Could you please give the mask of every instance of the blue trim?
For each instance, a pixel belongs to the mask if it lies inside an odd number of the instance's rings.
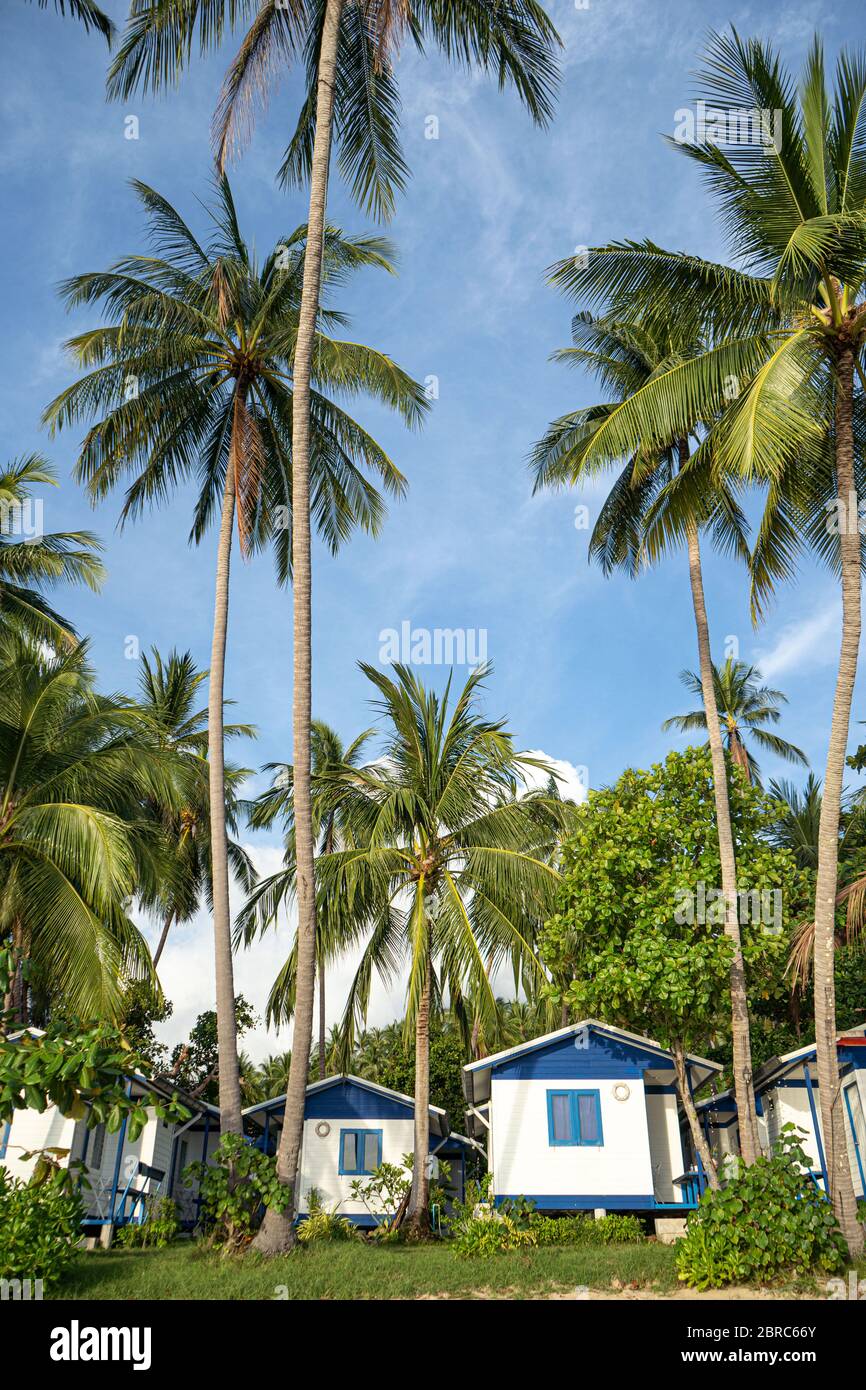
[[[604,1144],[599,1090],[547,1090],[548,1137],[550,1146],[585,1146],[600,1147]],[[571,1138],[563,1139],[556,1139],[553,1115],[553,1099],[566,1097],[569,1101]],[[579,1099],[588,1097],[592,1098],[594,1102],[597,1134],[597,1139],[583,1139],[581,1131]]]
[[[109,1207],[109,1220],[112,1225],[116,1219],[115,1210],[123,1151],[127,1129],[128,1113],[124,1112],[119,1130]],[[126,1088],[126,1097],[131,1099],[132,1091],[132,1081],[129,1081]]]
[[[539,1210],[591,1210],[596,1209],[648,1211],[655,1208],[659,1205],[652,1194],[609,1195],[600,1193],[596,1195],[554,1194],[501,1194],[496,1196],[494,1200],[496,1206],[520,1200],[520,1196],[529,1201]],[[685,1204],[677,1203],[677,1209],[685,1209]]]
[[[11,1130],[11,1121],[7,1121],[3,1130],[2,1139],[0,1139],[0,1159],[5,1159]]]
[[[864,1176],[864,1169],[858,1134],[855,1123],[849,1088],[843,1088],[843,1092],[851,1130],[862,1194],[866,1198],[866,1176]],[[858,1094],[858,1100],[860,1100],[862,1115],[862,1100]]]
[[[824,1192],[829,1195],[830,1189],[822,1139],[816,1107],[810,1069],[808,1064],[804,1064],[804,1077],[815,1136],[820,1167],[824,1182]]]
[[[370,1176],[376,1167],[380,1166],[382,1162],[382,1154],[383,1134],[382,1130],[365,1128],[366,1129],[341,1129],[339,1135],[338,1169],[340,1176]],[[351,1169],[344,1167],[343,1158],[345,1137],[350,1134],[356,1137],[356,1162],[360,1159],[362,1163],[365,1150],[365,1137],[374,1134],[378,1140],[377,1158],[373,1169],[362,1166]]]

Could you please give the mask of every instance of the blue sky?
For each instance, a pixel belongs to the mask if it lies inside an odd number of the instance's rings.
[[[532,497],[525,457],[551,418],[596,397],[594,383],[546,359],[568,341],[572,307],[545,285],[545,267],[579,246],[632,236],[718,258],[725,252],[695,169],[664,146],[678,109],[688,103],[704,33],[732,21],[742,32],[769,35],[796,65],[817,27],[829,51],[863,42],[866,16],[839,4],[716,4],[626,0],[552,0],[549,10],[565,41],[563,84],[555,123],[546,133],[533,128],[513,95],[480,78],[408,54],[400,63],[405,147],[413,177],[388,232],[400,256],[397,279],[370,270],[339,295],[357,338],[387,352],[418,379],[438,378],[439,394],[424,430],[412,436],[382,410],[361,404],[356,412],[391,454],[411,483],[407,500],[393,508],[380,540],[356,539],[335,559],[317,550],[314,585],[314,710],[349,737],[369,722],[368,684],[354,663],[379,660],[380,632],[399,626],[483,629],[495,668],[485,699],[489,713],[506,716],[519,744],[588,772],[590,786],[603,785],[628,765],[646,766],[677,743],[659,729],[664,718],[692,705],[677,676],[697,661],[684,557],[676,556],[638,582],[604,578],[586,563],[587,532],[574,529],[575,505],[597,512],[600,491]],[[67,317],[55,294],[57,281],[142,249],[141,219],[126,180],[139,177],[167,196],[198,228],[210,178],[209,123],[222,72],[235,47],[192,67],[176,93],[109,106],[102,97],[106,52],[101,39],[19,0],[4,0],[0,17],[3,221],[2,427],[5,456],[43,449],[56,465],[63,485],[45,500],[45,529],[95,528],[104,539],[109,577],[102,594],[63,593],[61,607],[89,635],[103,688],[131,690],[137,677],[124,645],[190,648],[203,667],[209,660],[215,536],[193,551],[187,544],[192,499],[186,494],[119,534],[115,500],[93,512],[70,476],[79,434],[49,440],[38,424],[42,408],[72,377],[61,342],[93,316]],[[749,622],[744,574],[726,560],[707,558],[707,591],[716,656],[730,636],[791,699],[781,731],[823,769],[838,636],[838,606],[833,579],[804,561],[797,585],[783,592],[759,632]],[[290,596],[277,590],[267,556],[247,566],[235,561],[226,685],[238,718],[257,724],[261,737],[243,755],[250,766],[290,756],[291,628]],[[278,89],[232,179],[242,225],[263,254],[306,217],[303,195],[278,190],[274,178],[299,102],[299,82],[290,78]],[[163,983],[177,1010],[168,1033],[177,1036],[212,999],[209,926],[202,917],[167,948]],[[238,962],[238,985],[260,1008],[287,940],[287,930]],[[346,232],[371,230],[334,178],[328,214]],[[371,1020],[383,1023],[401,1007],[400,993],[375,1000]],[[266,872],[280,859],[277,841],[263,838],[255,850]],[[284,1044],[261,1031],[249,1043],[255,1055]],[[334,1015],[349,965],[330,982]],[[138,117],[138,140],[124,138],[129,115]],[[106,0],[105,9],[120,21],[127,4]],[[430,115],[438,118],[439,139],[424,138]],[[854,718],[866,717],[862,680]]]

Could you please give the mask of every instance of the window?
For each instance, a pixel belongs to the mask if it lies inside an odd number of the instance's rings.
[[[91,1133],[89,1149],[87,1157],[87,1168],[97,1170],[101,1168],[105,1139],[105,1125],[100,1122]]]
[[[601,1118],[600,1095],[598,1090],[584,1091],[547,1091],[549,1144],[553,1146],[603,1146],[603,1139]]]
[[[381,1164],[382,1146],[382,1130],[366,1130],[344,1129],[340,1131],[339,1174],[355,1176],[369,1175]]]

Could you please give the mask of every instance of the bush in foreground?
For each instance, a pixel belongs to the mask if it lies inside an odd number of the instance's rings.
[[[42,1280],[46,1289],[50,1289],[63,1275],[74,1258],[81,1231],[82,1208],[70,1172],[49,1161],[38,1162],[32,1181],[25,1183],[9,1175],[0,1167],[0,1279]]]
[[[676,1263],[680,1280],[699,1289],[714,1288],[735,1282],[762,1281],[818,1269],[829,1273],[845,1266],[847,1249],[828,1200],[808,1179],[809,1161],[801,1146],[800,1131],[786,1124],[770,1155],[742,1168],[717,1191],[706,1191],[696,1211],[690,1215],[685,1236],[676,1246]]]

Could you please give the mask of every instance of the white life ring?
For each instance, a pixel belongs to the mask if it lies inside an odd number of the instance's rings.
[[[628,1100],[630,1096],[630,1088],[625,1082],[615,1083],[612,1089],[613,1098],[620,1102],[624,1102]]]
[[[328,1137],[331,1131],[331,1128],[329,1123],[325,1121],[319,1121],[315,1126],[315,1132],[318,1137],[323,1138]]]

